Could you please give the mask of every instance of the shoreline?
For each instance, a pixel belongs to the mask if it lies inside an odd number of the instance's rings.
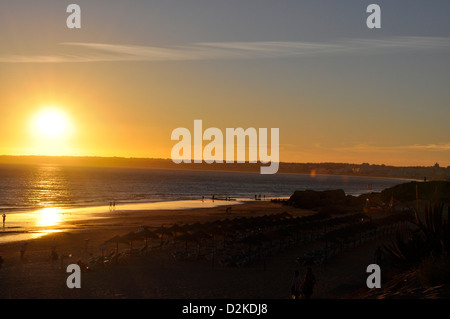
[[[220,199],[216,200],[206,199],[204,200],[187,200],[156,202],[117,204],[113,210],[110,206],[91,206],[72,208],[68,208],[48,207],[36,210],[28,211],[18,211],[7,214],[6,221],[6,227],[0,228],[0,244],[10,242],[15,242],[39,237],[43,236],[47,233],[64,231],[72,229],[71,225],[83,222],[88,222],[97,219],[113,219],[120,215],[135,213],[143,213],[152,214],[152,212],[160,213],[165,211],[169,213],[178,210],[189,210],[204,209],[240,205],[254,201],[249,199],[224,200]]]

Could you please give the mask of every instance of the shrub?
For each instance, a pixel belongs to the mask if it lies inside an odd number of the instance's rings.
[[[449,273],[450,265],[450,258],[446,255],[442,255],[438,257],[431,256],[422,260],[417,270],[417,275],[419,279],[423,284],[432,286],[446,283],[450,283],[450,271]]]
[[[450,207],[446,219],[443,215],[443,204],[436,204],[432,207],[431,203],[426,209],[423,215],[423,221],[415,210],[415,222],[416,228],[410,232],[406,239],[400,235],[397,235],[396,240],[390,245],[384,245],[383,247],[386,253],[393,263],[393,264],[402,268],[408,268],[421,262],[425,259],[431,256],[438,258],[442,255],[448,255],[450,252],[450,229],[448,221],[450,214]]]

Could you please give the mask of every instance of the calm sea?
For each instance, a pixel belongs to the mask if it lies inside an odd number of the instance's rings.
[[[256,173],[148,169],[122,168],[76,167],[40,165],[0,165],[0,209],[7,211],[35,210],[45,207],[59,207],[66,208],[109,205],[112,200],[118,203],[142,203],[186,200],[216,197],[229,197],[237,199],[252,199],[259,194],[268,198],[288,197],[296,190],[314,189],[312,190],[344,189],[347,194],[357,195],[367,192],[378,191],[407,181],[399,179],[335,176],[330,176],[291,174],[263,175]]]

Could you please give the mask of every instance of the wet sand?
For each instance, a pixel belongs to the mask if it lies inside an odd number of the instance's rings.
[[[67,274],[66,269],[68,264],[75,263],[80,259],[85,263],[93,256],[101,256],[100,245],[115,235],[123,235],[131,231],[137,232],[140,226],[159,227],[157,226],[212,221],[220,219],[269,215],[286,212],[294,216],[305,216],[315,213],[265,201],[256,201],[232,207],[231,214],[226,214],[226,206],[185,210],[167,210],[112,212],[106,218],[69,221],[70,229],[29,240],[24,260],[20,259],[20,242],[0,244],[0,254],[5,262],[0,269],[0,298],[207,298],[255,298],[286,299],[291,297],[289,291],[294,269],[299,269],[303,275],[306,269],[296,263],[296,258],[313,249],[324,247],[322,242],[311,242],[288,248],[278,253],[239,267],[225,267],[206,259],[198,260],[175,260],[170,253],[174,249],[169,245],[161,250],[157,248],[150,251],[144,256],[127,256],[118,263],[81,273],[82,289],[69,289],[66,285]],[[317,284],[313,298],[338,298],[365,284],[367,265],[374,262],[374,252],[379,243],[390,238],[384,237],[346,250],[343,254],[334,257],[324,264],[314,267],[317,279]],[[56,250],[59,255],[71,256],[62,260],[51,260],[52,240],[56,240]],[[107,252],[114,250],[116,244],[107,244]],[[120,251],[128,248],[128,244],[120,244]],[[150,245],[157,245],[159,240],[155,239]],[[136,243],[136,249],[142,243]]]
[[[222,200],[216,200],[206,199],[204,200],[186,200],[159,202],[135,203],[114,202],[114,206],[102,206],[80,207],[65,208],[55,207],[46,207],[39,209],[28,211],[18,211],[7,214],[6,221],[0,229],[0,244],[21,240],[34,239],[42,236],[48,233],[55,232],[69,231],[80,227],[78,221],[89,222],[95,219],[101,219],[120,218],[120,216],[127,216],[131,213],[136,212],[143,212],[156,215],[166,211],[182,210],[204,208],[209,208],[238,205],[249,201],[248,199]]]

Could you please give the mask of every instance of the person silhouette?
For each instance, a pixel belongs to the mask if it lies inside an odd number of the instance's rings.
[[[3,222],[3,229],[5,227],[5,223],[6,215],[5,213],[2,214]]]
[[[295,270],[294,275],[294,277],[291,284],[291,294],[293,299],[300,299],[300,292],[302,281],[300,274],[298,270]]]
[[[20,257],[21,261],[25,261],[25,257],[24,256],[26,251],[27,245],[27,243],[22,243],[20,247]]]
[[[311,267],[307,267],[307,270],[303,280],[301,291],[304,300],[305,299],[311,299],[311,297],[313,293],[314,287],[316,283],[316,279],[314,275]]]

